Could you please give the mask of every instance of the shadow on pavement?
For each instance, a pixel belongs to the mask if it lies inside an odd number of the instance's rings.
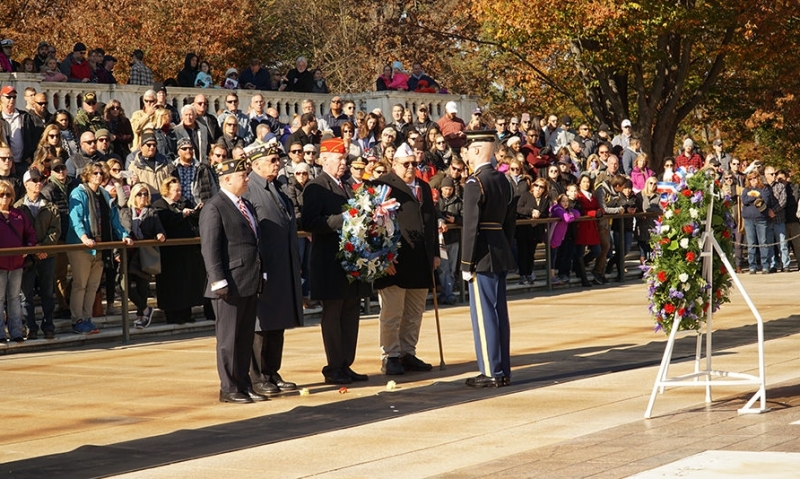
[[[666,336],[658,336],[660,340],[637,346],[622,343],[611,347],[589,347],[516,356],[512,358],[514,373],[512,386],[506,388],[476,390],[465,387],[461,380],[438,381],[424,387],[401,388],[395,391],[312,407],[301,406],[286,412],[194,430],[186,430],[104,446],[83,446],[67,453],[49,455],[3,464],[3,473],[16,478],[38,478],[42,477],[75,478],[100,477],[125,473],[347,428],[492,397],[605,374],[659,365],[666,341]],[[714,332],[715,352],[755,343],[756,339],[755,324]],[[765,341],[800,333],[800,315],[766,322]],[[434,379],[447,378],[476,371],[475,362],[448,365],[445,372],[436,367],[425,377]],[[674,362],[693,358],[695,347],[695,335],[688,335],[676,340]]]

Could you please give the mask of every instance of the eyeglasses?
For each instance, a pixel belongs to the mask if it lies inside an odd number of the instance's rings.
[[[609,151],[605,150],[607,151],[598,151],[598,154],[601,155],[608,155],[609,153]]]
[[[511,122],[510,124],[511,126],[515,126],[518,125],[518,122]]]
[[[155,143],[146,143],[142,145],[142,147],[153,148],[157,147]]]
[[[157,101],[154,99],[143,99],[143,102],[149,104],[155,103]]]
[[[149,192],[145,191],[141,191],[135,196],[140,197],[147,197],[149,196]]]
[[[184,151],[193,150],[193,147],[191,146],[185,146],[180,148],[179,149],[179,150]]]
[[[12,197],[12,193],[8,192],[3,192],[1,193],[0,194],[0,198],[10,198]]]
[[[332,102],[331,103],[337,104],[341,104],[342,102],[341,100],[335,99],[330,101]]]
[[[667,163],[663,166],[666,168],[672,168],[673,166],[673,164],[671,163]]]
[[[463,168],[453,167],[451,165],[451,170],[454,172],[463,172],[464,170]]]
[[[628,125],[622,127],[625,128],[627,129],[632,127]]]
[[[342,131],[343,135],[345,133],[351,133],[352,135],[353,131],[353,130],[346,129],[348,130],[343,129]]]
[[[580,127],[579,130],[583,131],[587,131],[590,129],[586,127]]]
[[[406,161],[408,162],[397,163],[401,166],[406,169],[413,168],[411,167],[416,167],[417,163],[414,161]]]
[[[724,180],[727,181],[733,181],[733,177],[725,177]]]
[[[544,188],[544,186],[540,184],[535,184],[534,183],[533,188]]]
[[[304,154],[307,155],[313,155],[317,152],[313,151],[305,151]]]
[[[121,171],[121,168],[112,168],[111,171],[112,172],[116,173]]]
[[[735,166],[737,166],[741,164],[738,162],[731,162],[730,165]]]
[[[295,154],[302,154],[303,152],[303,150],[302,149],[299,149],[295,150],[290,150],[290,153]]]
[[[269,162],[272,164],[278,163],[280,161],[280,157],[276,155],[269,159]]]
[[[229,126],[234,127],[238,126],[238,123],[225,123],[225,126]]]
[[[95,171],[90,174],[93,176],[103,176],[103,172],[101,171]]]
[[[83,141],[80,143],[89,144],[95,144],[97,140],[85,140],[87,141]]]
[[[57,134],[48,134],[48,138],[57,138],[61,135]]]
[[[226,154],[224,153],[212,153],[212,156],[222,158],[226,157]]]
[[[63,172],[67,170],[66,166],[58,166],[60,167],[53,168],[52,171],[56,173],[58,173]]]
[[[40,178],[36,178],[38,179],[32,179],[28,180],[36,184],[41,183],[44,181]]]
[[[377,175],[381,175],[385,173],[387,171],[383,169],[376,169],[372,171]]]
[[[294,172],[295,176],[307,176],[310,174],[307,172]]]
[[[238,100],[226,100],[226,103],[232,104],[230,103],[238,103]]]

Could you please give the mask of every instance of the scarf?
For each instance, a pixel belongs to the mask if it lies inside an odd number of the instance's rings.
[[[87,184],[84,183],[80,185],[87,197],[87,205],[89,213],[88,218],[89,216],[90,229],[93,239],[99,241],[101,237],[101,233],[98,220],[99,216],[95,201],[95,193],[91,190]]]

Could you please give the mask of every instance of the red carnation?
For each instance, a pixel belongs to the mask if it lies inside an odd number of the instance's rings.
[[[354,245],[352,243],[348,242],[347,242],[344,247],[345,250],[349,252],[353,252],[355,249]]]
[[[677,214],[675,215],[680,214],[681,210],[680,208],[676,208],[674,211],[674,213]]]
[[[721,265],[720,268],[720,273],[723,275],[727,274],[727,270],[725,266],[723,265]]]
[[[684,197],[688,197],[687,198],[692,196],[692,194],[691,190],[687,189],[684,189],[681,193]]]
[[[664,281],[665,283],[667,279],[667,275],[666,272],[662,271],[659,271],[657,275],[658,280],[663,283]]]
[[[691,234],[693,231],[693,227],[690,225],[685,225],[682,227],[682,231],[687,234]]]
[[[696,258],[695,253],[690,251],[686,255],[686,259],[688,262],[692,262],[695,261]]]
[[[663,245],[669,245],[671,241],[669,238],[665,237],[660,240],[660,244]]]
[[[367,192],[371,195],[375,193],[375,192],[374,188],[370,187],[368,189],[367,187]]]
[[[386,260],[391,262],[394,258],[393,252],[392,254],[391,252],[387,254]]]
[[[358,210],[356,208],[352,208],[348,211],[351,216],[357,216],[358,214]]]
[[[354,191],[358,191],[359,188],[362,187],[363,184],[361,183],[357,183],[352,185],[351,186],[352,190]]]
[[[730,232],[728,230],[724,230],[722,233],[723,238],[730,238]]]
[[[682,317],[685,313],[687,311],[683,307],[678,310],[678,315]]]
[[[675,312],[675,306],[670,303],[666,303],[668,304],[665,304],[664,309],[666,313],[671,314]]]
[[[349,273],[354,277],[358,277],[360,276],[360,272],[356,271],[353,271]]]

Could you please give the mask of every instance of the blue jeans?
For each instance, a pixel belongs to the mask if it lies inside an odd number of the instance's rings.
[[[765,271],[774,267],[774,258],[772,254],[772,248],[764,245],[770,243],[766,219],[751,219],[745,218],[745,228],[748,246],[748,261],[750,271],[756,271],[758,264],[756,243],[758,246],[762,266]]]
[[[785,269],[788,269],[790,264],[790,260],[785,223],[775,223],[770,221],[768,224],[768,228],[772,230],[772,234],[773,240],[769,242],[772,243],[779,242],[778,248],[780,252],[780,260],[781,258],[780,266]],[[773,261],[773,266],[777,265],[777,257]],[[773,255],[775,255],[776,248],[771,247],[773,250]]]
[[[446,259],[442,258],[438,269],[437,270],[441,287],[442,288],[440,298],[446,300],[454,296],[455,275],[457,267],[459,266],[458,256],[460,243],[457,242],[445,245],[448,258]]]
[[[7,312],[8,326],[8,331],[11,339],[23,338],[22,325],[21,294],[21,287],[23,272],[23,268],[12,270],[0,270],[0,339],[7,339],[4,324],[2,312],[5,308]]]
[[[36,323],[35,310],[33,301],[37,285],[43,311],[42,330],[46,332],[55,332],[53,321],[53,312],[55,308],[54,283],[55,257],[50,256],[43,260],[35,260],[33,267],[29,270],[24,272],[22,278],[22,305],[29,331],[37,333],[39,329]]]

